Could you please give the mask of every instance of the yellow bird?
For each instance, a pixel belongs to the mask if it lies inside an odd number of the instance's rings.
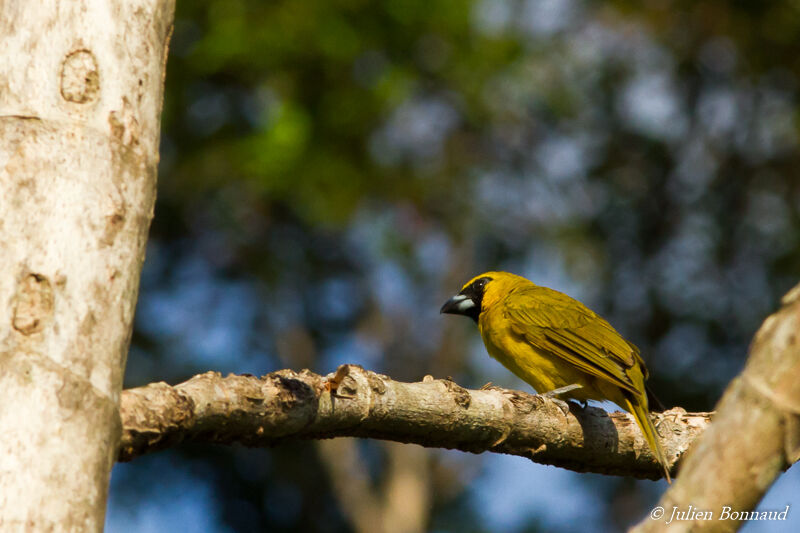
[[[594,400],[609,400],[632,413],[654,455],[662,466],[667,481],[671,482],[668,463],[649,413],[646,383],[648,372],[636,346],[623,338],[609,323],[578,301],[558,291],[537,285],[522,277],[506,272],[487,272],[477,276],[464,285],[460,292],[445,303],[440,312],[468,316],[477,323],[488,353],[541,394],[559,395],[581,401]]]

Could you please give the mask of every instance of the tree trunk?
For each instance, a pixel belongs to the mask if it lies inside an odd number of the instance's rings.
[[[132,0],[120,3],[100,0],[54,1],[3,0],[0,4],[0,35],[4,44],[0,71],[0,337],[0,530],[38,530],[99,531],[103,526],[108,480],[120,436],[119,399],[147,234],[154,204],[165,59],[175,0]]]

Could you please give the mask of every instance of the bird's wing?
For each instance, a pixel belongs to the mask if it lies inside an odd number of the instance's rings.
[[[579,302],[562,293],[545,287],[534,286],[520,288],[511,292],[505,299],[504,311],[514,333],[522,336],[533,346],[562,358],[587,373],[608,381],[637,395],[642,394],[643,383],[634,383],[628,370],[637,365],[641,370],[642,377],[646,379],[646,371],[637,347],[627,341],[606,321]]]

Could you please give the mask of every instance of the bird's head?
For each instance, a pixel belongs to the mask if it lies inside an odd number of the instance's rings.
[[[458,293],[447,301],[440,309],[440,313],[458,314],[470,317],[477,323],[481,312],[489,308],[517,284],[527,280],[511,273],[490,271],[479,275],[467,282]]]

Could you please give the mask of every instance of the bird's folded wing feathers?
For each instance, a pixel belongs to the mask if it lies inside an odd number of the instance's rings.
[[[505,311],[513,332],[522,336],[536,348],[545,350],[564,359],[588,374],[604,379],[626,390],[638,395],[643,384],[634,384],[626,370],[641,362],[637,348],[626,340],[606,321],[579,302],[560,292],[543,287],[535,286],[515,290],[505,299]],[[638,364],[640,368],[644,369],[644,365]]]

